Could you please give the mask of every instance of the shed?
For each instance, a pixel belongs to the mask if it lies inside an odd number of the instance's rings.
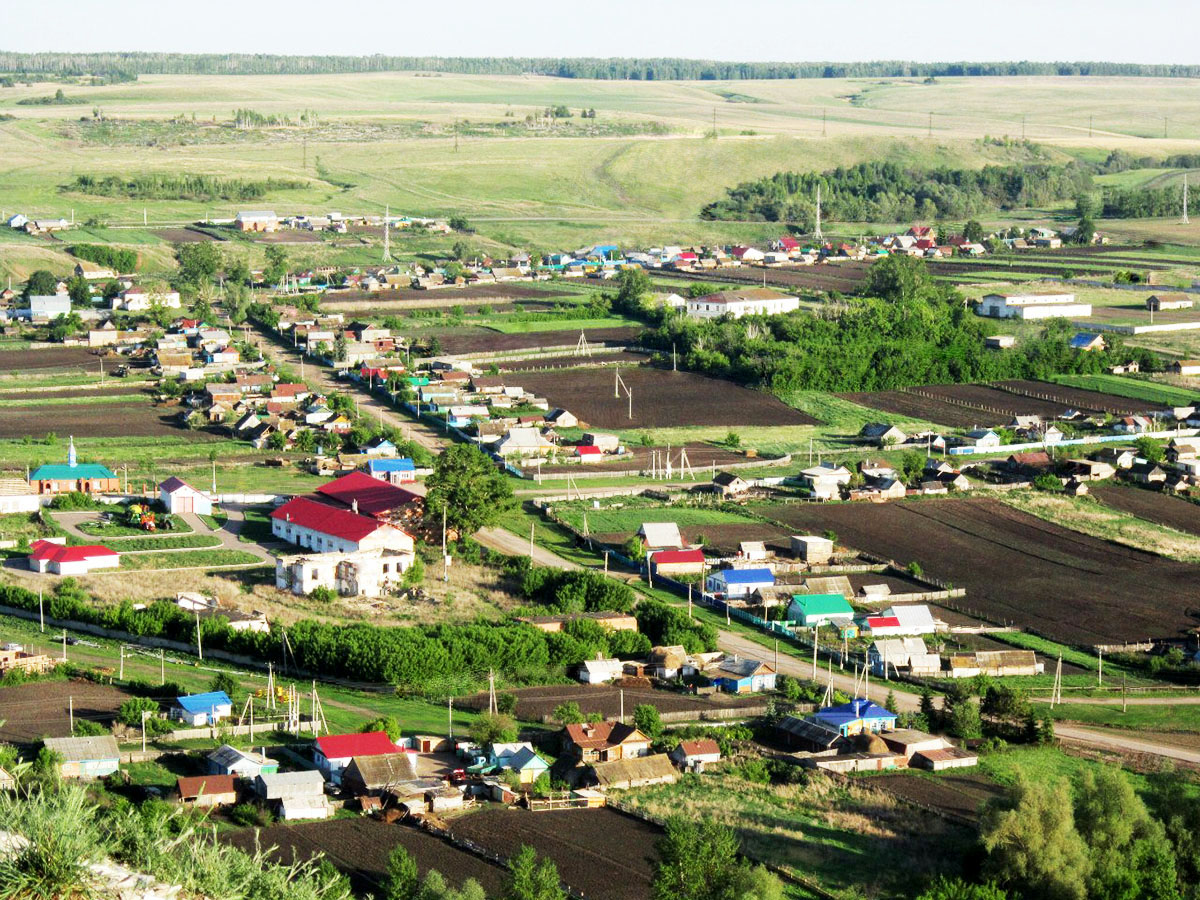
[[[698,772],[702,771],[705,764],[718,762],[721,758],[720,748],[716,741],[711,739],[682,740],[668,755],[675,764],[684,770]]]
[[[177,514],[182,513],[193,513],[199,515],[212,515],[212,501],[210,497],[177,477],[170,477],[159,485],[159,498],[169,513]]]
[[[176,790],[182,803],[204,808],[236,804],[237,800],[237,792],[233,775],[202,775],[191,777],[178,777]]]
[[[727,472],[719,472],[712,480],[710,488],[724,498],[738,497],[750,490],[751,484],[735,474]]]
[[[623,670],[623,664],[621,660],[615,658],[607,659],[600,658],[593,660],[587,660],[580,664],[578,675],[578,681],[587,684],[601,684],[609,682],[622,676]]]
[[[279,762],[253,750],[243,751],[226,744],[207,755],[207,766],[210,774],[229,774],[254,780],[259,774],[272,774],[278,772]]]
[[[218,691],[178,697],[170,711],[170,717],[195,727],[201,727],[214,724],[232,715],[232,701],[224,691]]]
[[[790,539],[792,553],[805,562],[820,565],[828,563],[833,554],[833,541],[824,537],[809,535],[793,535]]]
[[[118,771],[120,754],[116,739],[111,734],[102,736],[47,738],[43,742],[46,749],[61,756],[61,774],[63,778],[93,779],[103,777]]]
[[[678,778],[678,773],[667,754],[656,754],[647,756],[594,763],[589,768],[588,779],[602,790],[631,788],[663,783],[674,783]]]
[[[842,594],[827,593],[829,594],[795,594],[787,614],[789,619],[797,622],[805,627],[818,627],[830,624],[845,624],[853,620],[854,610]]]
[[[683,549],[683,540],[677,524],[673,522],[646,522],[641,525],[637,533],[647,548],[652,550],[661,549]]]
[[[880,735],[885,744],[892,750],[911,759],[917,752],[940,750],[950,745],[945,738],[913,729],[899,729],[894,731],[884,733]]]
[[[922,750],[914,754],[911,760],[913,765],[933,771],[942,771],[947,769],[974,766],[978,764],[978,755],[953,746],[946,746],[939,749]]]
[[[342,773],[342,784],[346,791],[359,796],[366,794],[379,794],[398,783],[415,780],[418,776],[414,755],[405,751],[373,756],[353,757]]]
[[[824,752],[849,746],[847,741],[837,729],[811,718],[802,718],[794,716],[785,716],[776,727],[783,735],[785,743],[789,746],[797,746],[813,752]]]
[[[685,550],[660,550],[652,554],[651,559],[655,572],[665,576],[685,574],[698,574],[702,572],[705,566],[705,558],[702,549],[689,549]]]

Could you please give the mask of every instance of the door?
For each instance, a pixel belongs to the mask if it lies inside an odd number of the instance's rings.
[[[175,499],[173,506],[177,507],[179,513],[193,513],[193,498],[188,495],[181,495]]]

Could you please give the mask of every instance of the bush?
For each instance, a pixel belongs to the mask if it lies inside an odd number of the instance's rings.
[[[326,586],[318,586],[308,593],[309,598],[319,603],[328,604],[332,603],[339,597],[336,591]]]
[[[96,736],[108,735],[111,731],[97,722],[80,718],[76,718],[74,724],[73,735],[77,737]]]
[[[518,699],[516,695],[512,693],[502,693],[497,696],[496,702],[496,706],[499,713],[510,716],[514,714],[518,703]]]
[[[260,827],[266,824],[264,811],[252,803],[242,803],[233,807],[229,813],[229,818],[236,824],[246,827]]]
[[[159,705],[156,701],[146,697],[136,697],[122,703],[118,712],[118,720],[129,727],[141,727],[144,713],[150,714],[146,718],[156,717],[159,711]]]

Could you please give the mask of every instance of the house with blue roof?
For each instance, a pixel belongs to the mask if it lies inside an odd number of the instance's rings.
[[[1082,351],[1097,351],[1105,349],[1105,343],[1102,335],[1095,333],[1080,332],[1074,335],[1069,342],[1071,349]]]
[[[751,693],[776,689],[776,673],[768,664],[754,659],[731,657],[722,661],[711,677],[712,682],[720,690],[731,693]]]
[[[366,466],[367,474],[395,485],[416,482],[414,459],[404,457],[385,459],[373,459],[368,461]]]
[[[232,716],[232,701],[224,691],[216,691],[199,694],[178,697],[170,712],[170,717],[195,727],[202,727],[216,724],[223,719]]]
[[[894,730],[898,716],[866,698],[855,698],[848,703],[827,707],[816,712],[812,718],[818,723],[846,737],[865,732],[874,733]]]
[[[737,599],[751,595],[759,589],[773,587],[775,583],[774,575],[768,567],[755,568],[723,569],[709,575],[705,584],[705,590],[710,593],[720,594],[729,599]]]

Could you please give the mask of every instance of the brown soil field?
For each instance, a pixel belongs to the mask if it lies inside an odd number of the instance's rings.
[[[559,472],[577,473],[581,476],[596,472],[633,470],[651,468],[651,452],[659,452],[659,460],[668,449],[664,446],[645,447],[636,446],[627,448],[630,454],[602,463],[544,465],[541,471],[546,473]],[[737,463],[746,463],[746,456],[740,453],[706,443],[690,443],[683,445],[696,476],[695,482],[690,479],[679,483],[678,475],[673,479],[674,483],[694,484],[709,481],[713,470]],[[678,465],[680,451],[679,446],[671,446],[670,453],[673,465]]]
[[[176,420],[178,410],[174,408],[157,408],[144,401],[133,400],[129,403],[92,404],[84,402],[77,405],[54,405],[50,414],[45,407],[31,406],[8,406],[0,416],[0,438],[22,438],[28,436],[40,436],[50,431],[62,435],[71,434],[78,437],[103,437],[181,435],[184,431]],[[203,440],[217,438],[195,432],[195,438]]]
[[[1075,409],[1112,412],[1114,414],[1134,414],[1157,410],[1166,410],[1166,406],[1141,400],[1137,400],[1104,393],[1038,381],[1026,381],[1017,380],[997,383],[1014,389],[1050,397],[1064,406]]]
[[[586,810],[567,810],[540,812],[490,809],[456,818],[449,825],[453,834],[481,845],[507,858],[527,844],[556,863],[561,880],[577,894],[597,900],[644,900],[651,895],[651,885],[657,860],[656,844],[662,833],[655,826],[607,808]]]
[[[388,856],[396,845],[403,845],[417,863],[422,878],[431,868],[439,871],[451,885],[457,888],[470,877],[479,882],[489,896],[500,896],[506,873],[498,867],[435,836],[406,825],[384,823],[371,817],[289,825],[279,824],[261,830],[258,835],[258,846],[265,849],[274,847],[273,857],[283,863],[309,859],[323,853],[334,866],[350,877],[353,886],[360,895],[370,892],[379,897],[386,882]],[[220,839],[232,845],[251,852],[255,849],[255,828],[220,834]]]
[[[0,741],[19,743],[32,743],[44,737],[70,737],[70,707],[72,703],[75,717],[110,726],[118,707],[131,696],[113,686],[74,681],[41,681],[0,689],[0,737]],[[54,655],[56,651],[51,640],[35,649]]]
[[[884,790],[902,799],[911,801],[975,821],[979,819],[982,805],[990,800],[1004,796],[1003,788],[980,775],[952,774],[931,777],[922,775],[897,773],[871,777],[863,782],[867,785]]]
[[[611,364],[615,363],[625,366],[639,365],[648,359],[646,354],[623,349],[615,349],[602,348],[592,352],[591,357],[582,357],[573,354],[497,363],[501,372],[526,372],[535,373],[541,370],[550,369],[579,368],[600,363]]]
[[[1200,624],[1200,605],[1192,600],[1200,566],[1177,562],[1074,532],[1011,509],[993,500],[925,500],[887,503],[766,506],[753,509],[812,534],[833,527],[843,543],[904,563],[918,561],[927,574],[967,590],[966,606],[994,622],[1009,622],[1066,643],[1085,645],[1181,636]]]
[[[707,551],[724,555],[736,555],[740,541],[762,541],[766,544],[768,551],[774,551],[781,554],[790,553],[790,533],[785,529],[772,525],[760,523],[730,523],[690,527],[682,529],[686,543],[699,543],[703,537],[703,544]]]
[[[571,684],[526,688],[510,691],[518,697],[516,716],[523,721],[541,721],[543,717],[551,716],[555,708],[565,702],[576,702],[584,714],[601,713],[608,719],[620,716],[622,689],[611,686]],[[685,712],[698,714],[716,707],[727,708],[761,707],[764,701],[760,698],[720,694],[710,698],[702,698],[663,690],[624,688],[624,713],[630,717],[638,704],[654,705],[661,713]],[[486,694],[478,694],[456,700],[456,706],[481,710],[487,707],[488,698]]]
[[[106,382],[103,386],[98,384],[93,387],[80,386],[63,389],[47,389],[43,388],[29,389],[14,389],[0,388],[0,402],[15,403],[35,403],[44,398],[82,399],[95,397],[153,395],[152,386],[146,382],[133,382],[122,384],[119,379]]]
[[[624,389],[614,398],[614,373],[610,370],[581,369],[566,372],[533,374],[521,378],[522,387],[548,399],[551,405],[568,409],[591,427],[626,429],[700,425],[735,426],[817,424],[815,419],[786,405],[769,393],[753,391],[730,382],[686,372],[676,372],[646,367],[620,369],[620,377],[632,395],[632,418],[628,417],[629,403]]]
[[[703,282],[763,285],[764,277],[767,285],[792,290],[853,292],[862,285],[871,262],[849,260],[844,262],[792,268],[781,268],[753,266],[689,273],[671,273],[672,278],[680,277]]]
[[[459,287],[430,290],[418,290],[405,287],[372,292],[364,291],[335,291],[327,295],[327,299],[322,305],[336,310],[341,303],[361,304],[365,302],[398,303],[407,300],[442,300],[447,307],[463,304],[471,299],[496,298],[551,300],[555,294],[524,284],[512,283],[466,285]]]
[[[895,415],[927,421],[953,428],[992,427],[1005,424],[1012,418],[1005,415],[982,411],[919,396],[900,390],[875,392],[842,393],[837,396],[861,405]]]
[[[297,230],[287,229],[282,231],[272,232],[255,232],[246,234],[246,238],[252,242],[264,244],[298,244],[319,243],[323,241],[323,237],[319,233]]]
[[[980,384],[952,384],[913,387],[906,390],[919,396],[931,395],[937,399],[968,407],[968,411],[984,410],[1001,416],[1036,415],[1046,418],[1055,418],[1070,408],[1064,404],[1008,392]]]
[[[156,230],[153,233],[160,238],[171,243],[197,243],[218,241],[213,236],[203,232],[189,228],[172,228]]]
[[[1090,494],[1106,505],[1146,520],[1192,534],[1200,535],[1200,505],[1181,498],[1139,487],[1106,484],[1091,488]]]
[[[76,369],[85,368],[98,371],[99,364],[98,357],[85,348],[68,347],[56,348],[48,348],[21,350],[9,350],[0,352],[0,372],[7,372],[52,369]]]
[[[576,331],[551,331],[507,334],[481,327],[468,327],[436,334],[444,354],[453,354],[532,349],[547,347],[574,346],[577,342],[580,334]],[[586,329],[587,340],[592,343],[623,344],[634,342],[641,330],[638,326]]]

